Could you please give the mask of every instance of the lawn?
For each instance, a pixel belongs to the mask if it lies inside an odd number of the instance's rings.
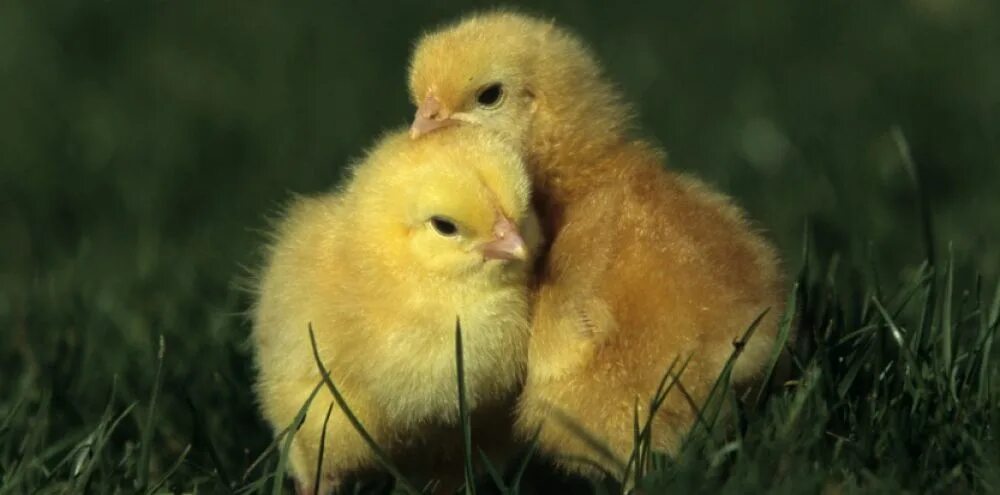
[[[280,460],[251,392],[247,279],[259,265],[269,219],[291,195],[333,188],[347,164],[387,129],[405,124],[413,113],[404,86],[408,52],[419,33],[473,9],[468,2],[412,2],[390,5],[298,0],[293,2],[7,0],[0,3],[0,493],[276,493]],[[656,460],[640,482],[647,492],[951,493],[1000,492],[1000,344],[995,344],[1000,298],[1000,3],[977,1],[803,2],[792,0],[714,3],[684,0],[615,6],[551,0],[527,10],[553,17],[585,36],[638,110],[644,134],[668,149],[671,167],[694,173],[736,198],[779,246],[795,287],[788,287],[796,306],[795,378],[726,425],[696,428],[682,454]],[[521,492],[609,490],[558,476],[538,462],[523,477]]]

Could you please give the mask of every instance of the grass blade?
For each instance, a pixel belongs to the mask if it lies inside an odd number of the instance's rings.
[[[795,319],[797,300],[800,285],[798,282],[794,284],[786,302],[785,309],[772,350],[767,367],[754,401],[754,405],[759,405],[765,391],[770,389],[770,384],[776,367],[787,347],[787,343],[791,334],[791,329]]]
[[[644,454],[648,445],[643,442],[639,425],[638,398],[634,400],[633,413],[633,436],[634,448],[626,467],[626,471],[623,477],[623,483],[628,484],[629,468],[634,466],[634,475],[636,484],[641,479],[644,473]],[[652,410],[649,415],[652,417]]]
[[[203,416],[188,393],[185,396],[186,403],[191,414],[194,430],[192,444],[197,445],[203,441],[204,447],[207,451],[221,482],[228,492],[232,492],[232,482],[227,470],[220,457],[213,441],[204,423]]]
[[[777,430],[778,438],[785,439],[791,436],[798,423],[798,418],[802,415],[809,398],[809,397],[820,384],[822,373],[820,368],[813,366],[806,370],[799,382],[798,386],[791,399],[787,414],[782,422],[778,425]]]
[[[148,411],[142,434],[140,455],[138,465],[138,477],[137,490],[141,491],[146,490],[149,480],[150,455],[152,447],[153,425],[160,388],[163,363],[165,352],[165,341],[162,333],[159,337],[159,344],[157,356],[157,369],[155,375]]]
[[[151,495],[157,492],[180,467],[187,456],[191,452],[192,445],[188,444],[174,463],[164,474],[158,482],[148,489],[147,495]]]
[[[526,470],[538,447],[540,430],[537,430],[534,434],[530,443],[516,470],[510,486],[510,493],[515,495],[519,493],[520,489],[520,483]]]
[[[87,492],[86,488],[91,480],[91,477],[98,463],[98,457],[107,445],[113,433],[121,422],[129,415],[136,404],[133,402],[125,408],[125,410],[109,422],[102,422],[95,432],[89,445],[79,458],[81,462],[75,466],[74,471],[77,478],[75,485],[78,491]]]
[[[946,267],[944,292],[942,301],[941,322],[940,330],[941,334],[941,355],[944,367],[951,374],[953,358],[952,347],[952,335],[954,331],[953,311],[954,265],[954,258],[951,244],[949,242],[948,255],[948,263]],[[949,383],[954,393],[954,385],[953,381]]]
[[[993,344],[995,335],[1000,324],[1000,280],[998,280],[992,304],[991,305],[988,316],[981,316],[983,320],[983,328],[982,330],[985,334],[985,340],[980,351],[981,359],[979,365],[978,387],[977,394],[977,402],[982,406],[989,403],[991,388],[991,369],[990,364],[993,351]]]
[[[914,382],[913,374],[920,369],[917,358],[911,353],[908,345],[906,344],[902,330],[879,300],[872,297],[872,301],[881,315],[893,338],[906,365],[906,371],[902,374],[904,377],[904,383],[911,394],[918,395],[919,388]]]
[[[707,433],[713,427],[722,411],[725,392],[731,384],[731,375],[735,362],[744,351],[746,344],[756,331],[765,316],[770,312],[770,308],[767,308],[758,315],[743,333],[739,340],[733,342],[734,348],[724,366],[722,371],[710,390],[704,405],[700,410],[703,411],[713,404],[719,404],[713,408],[711,419],[706,426],[708,428]]]
[[[322,477],[323,463],[325,451],[325,444],[328,424],[335,403],[331,402],[325,415],[321,434],[317,459],[316,471],[313,488],[313,495],[319,495],[320,481]]]
[[[296,433],[303,423],[312,402],[322,387],[322,382],[320,382],[314,388],[296,415],[291,425],[285,431],[285,435],[282,442],[278,463],[274,472],[274,478],[272,488],[272,495],[281,495],[283,491],[283,486],[290,447]]]
[[[421,493],[407,479],[399,469],[391,463],[387,454],[374,440],[353,412],[331,378],[320,357],[313,329],[310,322],[308,329],[314,360],[321,374],[322,382],[331,393],[334,399],[353,427],[372,451],[376,459],[383,468],[395,477],[401,489],[412,494]]]
[[[510,492],[503,480],[502,476],[490,460],[486,453],[479,448],[478,452],[488,474],[495,485],[501,493],[506,494]]]
[[[935,267],[935,258],[934,235],[932,225],[929,199],[926,193],[918,167],[912,157],[911,149],[901,127],[895,126],[890,131],[892,138],[896,145],[904,166],[913,183],[918,196],[920,214],[924,239],[925,255],[931,267]]]
[[[998,279],[997,286],[995,293],[994,298],[987,320],[989,327],[995,330],[1000,324],[1000,279]]]
[[[656,414],[671,390],[679,384],[680,377],[686,369],[692,358],[690,354],[676,374],[674,370],[679,361],[679,356],[674,358],[662,377],[650,402],[649,412],[643,426],[635,434],[634,447],[627,463],[625,473],[622,478],[623,484],[627,484],[630,473],[634,470],[635,486],[645,474],[640,472],[644,469],[651,455],[651,449],[649,445],[652,440],[652,424]],[[668,386],[667,379],[671,379]],[[637,410],[635,416],[637,417]]]
[[[463,437],[464,458],[465,492],[470,495],[475,495],[476,491],[472,456],[471,435],[471,421],[469,415],[466,391],[464,369],[464,359],[460,319],[456,318],[455,337],[455,344],[457,381],[458,391],[459,413]]]

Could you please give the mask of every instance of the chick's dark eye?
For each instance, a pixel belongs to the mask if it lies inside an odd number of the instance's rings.
[[[494,83],[482,89],[477,96],[477,101],[481,107],[493,107],[499,104],[503,96],[503,86],[499,83]]]
[[[433,227],[438,233],[444,236],[454,236],[458,231],[456,224],[452,221],[444,217],[439,216],[435,216],[430,218],[430,221]]]

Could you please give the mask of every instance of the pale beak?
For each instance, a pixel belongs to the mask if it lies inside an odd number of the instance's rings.
[[[458,123],[459,121],[452,118],[451,113],[443,108],[438,99],[432,95],[428,95],[420,105],[415,114],[413,122],[410,129],[410,135],[412,139],[416,139],[423,135],[434,131],[438,129]]]
[[[504,216],[500,216],[493,228],[494,240],[491,241],[481,246],[484,258],[488,260],[492,259],[499,260],[515,260],[526,261],[528,253],[525,243],[517,228],[512,221]]]

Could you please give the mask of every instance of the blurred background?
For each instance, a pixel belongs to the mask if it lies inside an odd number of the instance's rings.
[[[246,311],[252,297],[241,288],[256,265],[269,219],[292,194],[324,191],[336,184],[344,166],[387,129],[406,124],[413,112],[405,91],[406,63],[414,39],[426,30],[493,2],[410,2],[86,0],[3,0],[0,8],[0,412],[10,411],[18,399],[53,413],[43,435],[50,439],[87,428],[105,407],[116,375],[118,403],[149,398],[161,334],[166,338],[161,413],[154,439],[163,446],[153,463],[172,459],[187,442],[202,446],[191,458],[237,473],[270,441],[250,396]],[[639,112],[644,134],[668,149],[671,167],[696,174],[735,197],[779,246],[792,273],[799,267],[806,223],[817,255],[838,253],[847,269],[893,286],[926,256],[915,174],[924,185],[938,258],[951,245],[965,284],[1000,273],[1000,3],[984,0],[901,0],[881,2],[805,2],[794,0],[719,3],[681,0],[612,5],[608,2],[544,1],[522,9],[555,19],[587,39]],[[911,146],[916,174],[908,172],[893,129]]]

